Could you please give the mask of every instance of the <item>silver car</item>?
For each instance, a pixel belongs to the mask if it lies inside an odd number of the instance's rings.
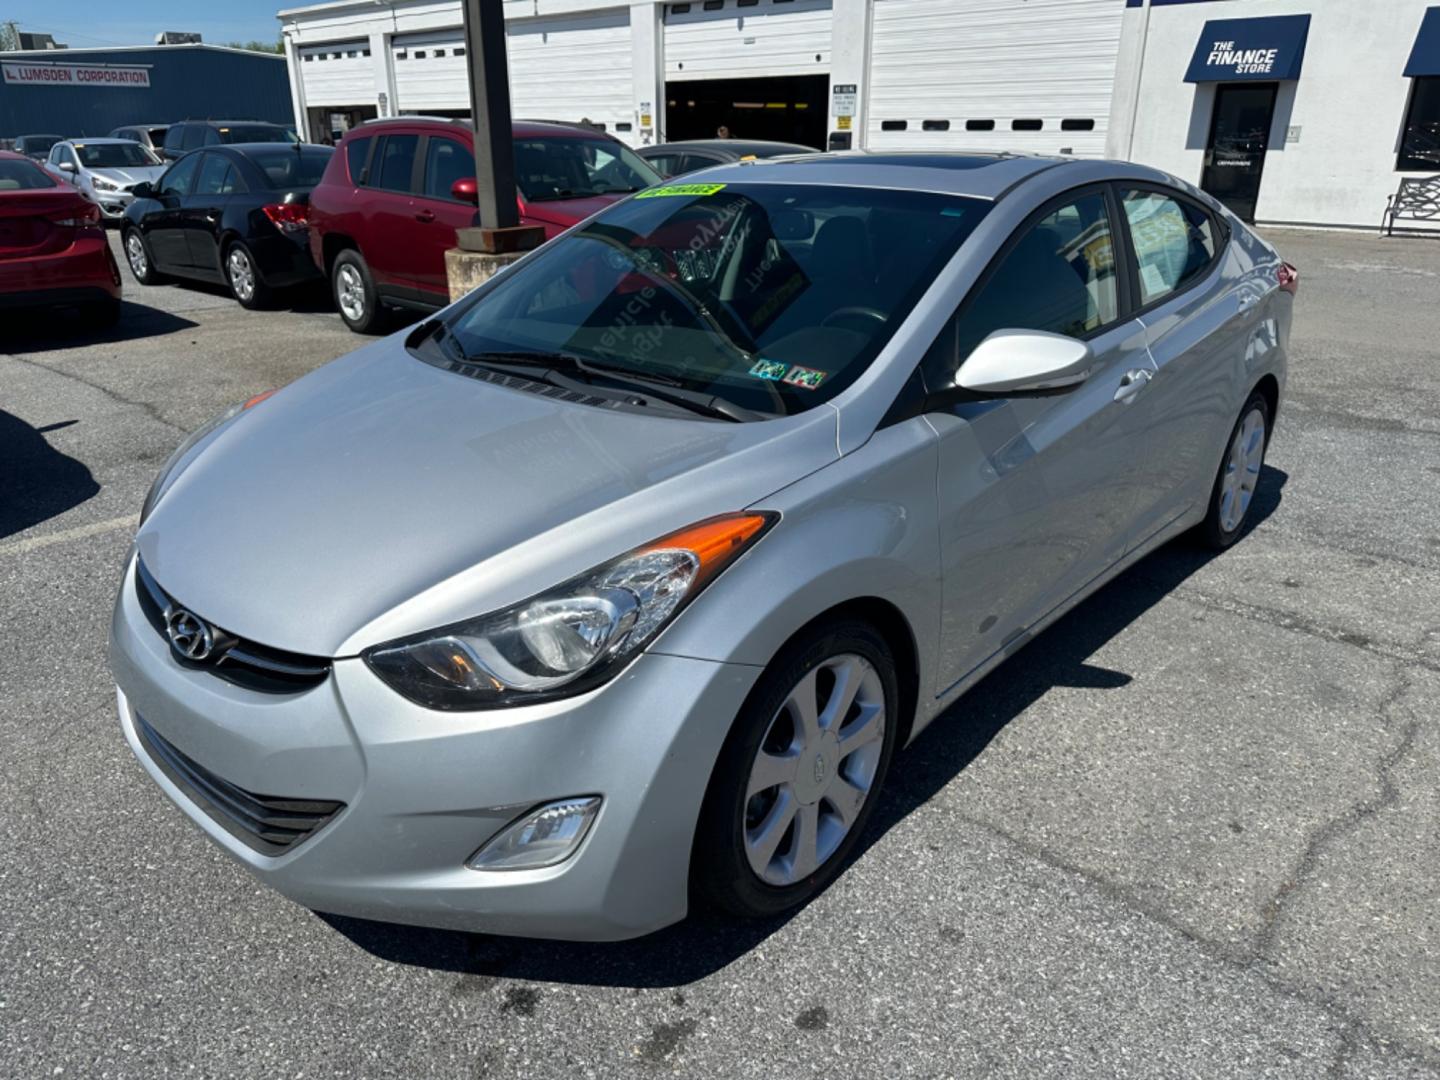
[[[73,186],[99,206],[106,220],[119,221],[133,198],[133,187],[142,182],[154,182],[165,170],[165,164],[148,148],[132,140],[113,138],[66,140],[56,143],[49,152],[46,167],[54,175]]]
[[[1136,165],[1032,157],[851,154],[725,166],[645,191],[586,220],[415,329],[376,342],[221,417],[177,449],[152,488],[114,610],[111,656],[124,735],[156,783],[225,851],[280,892],[313,909],[409,923],[558,938],[623,939],[678,921],[696,901],[743,916],[770,916],[803,902],[839,873],[862,834],[894,755],[978,680],[1135,560],[1186,531],[1221,549],[1243,535],[1282,392],[1296,272],[1214,200],[1176,178]]]

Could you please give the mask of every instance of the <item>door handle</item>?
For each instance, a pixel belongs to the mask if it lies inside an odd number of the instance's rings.
[[[416,220],[423,223],[432,223],[435,219],[435,214],[428,209],[419,211],[414,215]]]
[[[1133,369],[1125,373],[1114,396],[1114,401],[1128,404],[1146,387],[1153,377],[1153,372],[1148,369]]]

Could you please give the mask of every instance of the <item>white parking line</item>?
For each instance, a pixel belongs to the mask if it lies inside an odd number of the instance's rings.
[[[125,516],[78,526],[5,544],[0,544],[0,557],[25,554],[52,545],[123,529],[134,529],[138,524],[139,514],[131,514]]]

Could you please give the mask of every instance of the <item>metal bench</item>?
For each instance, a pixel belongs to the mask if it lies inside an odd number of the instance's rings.
[[[1385,213],[1382,218],[1381,235],[1392,236],[1395,222],[1398,217],[1436,222],[1440,227],[1440,174],[1431,177],[1402,179],[1398,190],[1388,198]]]

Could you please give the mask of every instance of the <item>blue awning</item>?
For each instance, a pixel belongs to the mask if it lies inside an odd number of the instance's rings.
[[[1440,7],[1429,7],[1424,14],[1417,37],[1404,72],[1405,77],[1440,76]]]
[[[1302,14],[1207,21],[1185,77],[1186,82],[1293,80],[1299,79],[1311,15]]]

